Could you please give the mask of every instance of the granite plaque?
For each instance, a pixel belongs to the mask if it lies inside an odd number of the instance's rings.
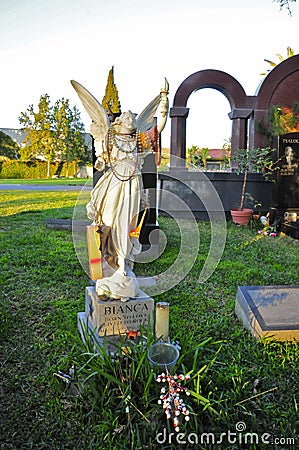
[[[286,341],[299,340],[299,286],[238,286],[235,309],[236,315],[241,319],[246,328],[250,330],[254,336],[258,338],[266,336],[275,340]]]

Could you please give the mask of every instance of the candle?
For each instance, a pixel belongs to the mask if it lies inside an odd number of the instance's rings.
[[[168,341],[169,331],[169,303],[165,302],[159,302],[157,303],[156,304],[156,325],[155,329],[156,339],[161,339],[164,341]]]

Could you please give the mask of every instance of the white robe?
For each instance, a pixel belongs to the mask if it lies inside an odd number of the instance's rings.
[[[116,251],[119,268],[116,272],[103,264],[103,278],[96,281],[96,290],[99,296],[106,295],[111,298],[119,298],[124,300],[138,296],[139,286],[137,280],[134,274],[131,270],[134,252],[138,252],[138,243],[136,247],[136,238],[131,238],[129,233],[137,227],[138,216],[140,209],[141,199],[143,195],[143,187],[141,169],[143,162],[143,153],[137,153],[136,149],[132,152],[124,152],[113,146],[110,156],[111,166],[99,180],[91,193],[91,199],[87,206],[87,216],[97,224],[101,224],[111,227],[111,232],[113,241]]]

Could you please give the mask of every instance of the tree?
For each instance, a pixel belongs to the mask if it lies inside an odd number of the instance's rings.
[[[50,164],[55,158],[55,141],[53,135],[53,109],[50,104],[50,98],[48,94],[45,94],[40,96],[37,113],[34,110],[33,104],[28,107],[26,112],[22,112],[19,118],[20,123],[23,125],[23,129],[25,133],[25,137],[24,141],[25,145],[21,150],[21,159],[28,160],[38,156],[44,158],[48,163],[48,167],[47,176],[50,177]]]
[[[68,176],[68,163],[80,160],[86,160],[87,158],[86,150],[84,144],[84,139],[83,135],[84,131],[84,126],[80,119],[80,114],[76,107],[72,109],[69,104],[69,100],[63,98],[56,101],[53,113],[54,119],[53,121],[54,125],[55,147],[56,158],[60,159],[67,162],[67,171],[66,176]]]
[[[120,115],[121,111],[121,107],[118,94],[118,91],[114,81],[114,68],[113,65],[109,72],[105,92],[105,94],[102,101],[102,104],[106,111],[109,116],[111,116],[112,121],[116,116]]]
[[[193,165],[199,167],[203,167],[204,170],[207,170],[207,160],[211,158],[210,154],[209,153],[209,148],[205,148],[199,149],[199,147],[195,145],[192,145],[192,147],[187,149],[188,159],[189,162]]]
[[[277,63],[267,59],[264,59],[264,61],[268,63],[272,68],[276,67],[278,64],[287,59],[293,56],[294,56],[295,52],[294,51],[291,47],[287,47],[287,56],[285,57],[278,53],[275,55],[277,56],[279,60]],[[259,75],[265,76],[273,69],[268,69],[267,72],[264,72]]]
[[[33,105],[29,106],[26,112],[22,112],[19,120],[22,125],[25,132],[25,147],[21,149],[21,158],[24,160],[29,160],[33,158],[44,158],[48,163],[48,167],[47,176],[50,177],[50,163],[55,160],[69,162],[88,159],[87,151],[84,145],[84,126],[80,119],[80,114],[76,107],[71,108],[69,104],[69,100],[63,98],[55,102],[54,106],[51,106],[49,94],[45,94],[40,97],[37,112],[35,112]]]
[[[191,147],[187,149],[187,161],[191,163],[192,165],[197,166],[198,166],[201,160],[199,155],[200,151],[199,147],[196,145],[192,145]]]
[[[9,136],[1,131],[0,132],[0,156],[4,156],[10,159],[18,159],[19,155],[19,147],[17,143]]]
[[[273,0],[279,3],[280,7],[280,9],[283,9],[285,6],[286,8],[287,9],[289,14],[292,15],[291,10],[290,3],[295,2],[297,1],[295,0]]]
[[[204,170],[207,170],[207,159],[211,158],[211,156],[209,154],[209,148],[202,148],[200,151],[200,156],[203,164]]]

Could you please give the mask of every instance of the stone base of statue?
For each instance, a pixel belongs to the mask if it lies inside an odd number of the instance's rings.
[[[101,300],[97,294],[95,286],[86,287],[85,300],[85,311],[78,313],[78,326],[83,342],[86,342],[87,338],[91,338],[95,344],[102,346],[105,340],[107,345],[115,346],[121,337],[125,338],[127,334],[136,335],[142,330],[147,330],[148,327],[152,328],[154,305],[154,300],[141,290],[139,290],[138,296],[125,302],[118,300]]]

